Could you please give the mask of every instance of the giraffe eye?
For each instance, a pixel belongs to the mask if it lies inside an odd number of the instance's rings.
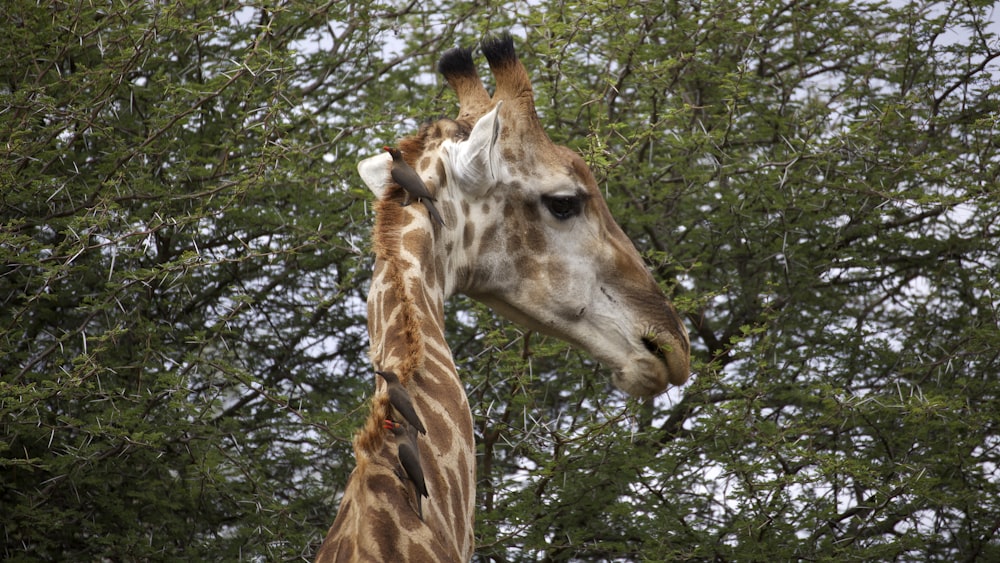
[[[578,196],[542,196],[542,202],[553,216],[560,220],[565,220],[580,214],[582,207],[582,198]]]

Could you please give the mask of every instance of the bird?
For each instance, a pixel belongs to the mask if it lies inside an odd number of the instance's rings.
[[[382,148],[391,155],[393,161],[390,172],[391,178],[405,190],[406,196],[401,206],[405,207],[411,203],[411,197],[423,202],[432,218],[443,226],[446,224],[432,202],[436,201],[423,181],[417,173],[403,158],[400,149],[385,146]]]
[[[416,501],[418,517],[422,520],[422,497],[429,497],[421,465],[417,437],[414,426],[403,427],[400,423],[387,419],[383,423],[384,428],[392,431],[396,439],[399,462],[408,479],[414,483],[416,494]],[[401,480],[403,475],[397,473]]]
[[[387,390],[389,401],[393,408],[400,413],[407,422],[422,434],[426,435],[426,430],[415,410],[409,393],[399,380],[396,374],[391,371],[382,371],[376,370],[375,373],[382,377],[387,383]]]

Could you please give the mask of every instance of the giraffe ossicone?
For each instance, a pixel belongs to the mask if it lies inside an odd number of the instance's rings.
[[[419,467],[430,494],[418,516],[410,503],[415,493],[397,477],[399,430],[393,448],[383,426],[392,409],[387,380],[377,378],[370,416],[354,440],[357,465],[345,490],[336,519],[318,555],[318,561],[469,561],[474,551],[475,447],[471,411],[444,334],[444,300],[459,292],[481,301],[519,324],[563,339],[585,350],[612,370],[612,383],[630,394],[647,398],[686,381],[689,375],[689,339],[683,324],[627,236],[612,218],[591,171],[576,152],[552,142],[538,120],[528,73],[516,55],[510,35],[484,39],[481,46],[495,78],[496,88],[491,96],[480,79],[469,48],[448,50],[437,66],[459,98],[458,117],[424,124],[417,133],[398,141],[403,156],[433,195],[445,224],[436,224],[420,206],[400,207],[406,191],[391,176],[392,157],[382,152],[358,164],[361,178],[377,196],[373,245],[377,259],[368,298],[370,357],[377,371],[394,372],[428,434],[420,436],[418,453],[405,452],[414,472]]]

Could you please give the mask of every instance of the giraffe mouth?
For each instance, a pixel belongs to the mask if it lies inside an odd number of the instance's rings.
[[[660,394],[666,389],[671,378],[669,353],[670,347],[658,342],[655,335],[648,333],[640,339],[642,347],[635,351],[639,355],[632,355],[626,364],[613,372],[612,379],[615,386],[632,396],[639,398],[650,398]],[[639,352],[644,349],[645,353]]]

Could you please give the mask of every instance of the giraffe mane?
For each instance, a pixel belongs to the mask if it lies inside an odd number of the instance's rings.
[[[376,258],[381,261],[386,269],[385,275],[393,287],[406,287],[398,252],[401,247],[401,231],[405,216],[397,197],[404,191],[401,187],[393,181],[384,196],[376,202],[376,218],[373,233],[373,245]],[[400,315],[402,319],[402,334],[395,336],[401,340],[405,351],[403,359],[392,367],[402,384],[406,384],[417,370],[421,369],[425,350],[417,313],[417,307],[409,293],[402,290],[395,295],[400,301]],[[385,437],[383,421],[390,417],[391,410],[385,393],[373,395],[371,402],[370,414],[362,427],[355,436],[353,444],[358,461],[358,469],[362,467],[362,458],[367,458],[381,448]],[[423,135],[415,135],[403,139],[398,145],[405,157],[419,155],[424,148]],[[379,369],[386,366],[375,366]]]

